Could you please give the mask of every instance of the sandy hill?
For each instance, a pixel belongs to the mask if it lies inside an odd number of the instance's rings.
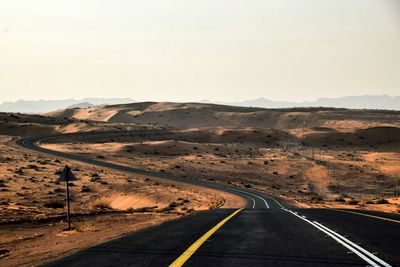
[[[90,131],[123,130],[130,130],[140,128],[144,128],[146,129],[151,128],[154,126],[148,125],[139,126],[130,124],[107,123],[96,121],[86,121],[73,119],[66,117],[49,116],[18,113],[6,113],[0,112],[0,135],[17,136],[23,136],[46,135],[58,133],[85,132]]]
[[[284,129],[311,128],[315,127],[333,129],[343,131],[365,128],[376,127],[396,127],[400,126],[400,111],[366,110],[357,110],[326,108],[303,108],[281,109],[271,109],[255,108],[196,103],[143,102],[137,103],[84,108],[65,109],[45,114],[53,117],[119,123],[152,123],[163,124],[182,129],[206,127],[245,127],[268,128]]]
[[[17,136],[38,135],[51,134],[56,132],[57,127],[71,123],[73,120],[66,118],[55,117],[51,117],[40,115],[35,115],[16,113],[4,113],[0,112],[0,135],[12,135]]]

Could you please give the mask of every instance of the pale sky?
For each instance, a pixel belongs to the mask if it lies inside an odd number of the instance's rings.
[[[320,98],[370,94],[400,95],[400,0],[176,0],[109,1],[91,0],[0,0],[0,102],[21,99],[31,100],[94,97],[129,97],[139,100],[172,101],[192,101],[206,99],[217,101],[237,101],[262,97],[274,100],[302,101]]]

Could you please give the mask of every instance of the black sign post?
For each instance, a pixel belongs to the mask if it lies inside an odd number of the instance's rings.
[[[75,176],[73,174],[70,168],[66,165],[63,170],[63,171],[58,180],[60,182],[65,182],[66,184],[66,194],[67,210],[67,214],[68,230],[71,230],[70,210],[70,206],[69,187],[69,182],[77,180]]]

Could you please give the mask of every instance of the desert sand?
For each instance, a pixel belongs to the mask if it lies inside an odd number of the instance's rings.
[[[124,173],[53,157],[19,148],[13,142],[20,136],[62,133],[80,133],[75,135],[48,140],[39,145],[48,148],[86,156],[125,165],[177,176],[210,181],[258,190],[278,197],[295,207],[332,208],[353,208],[400,213],[400,202],[395,196],[397,179],[400,175],[400,112],[393,111],[310,108],[274,110],[191,103],[161,103],[148,102],[130,104],[55,111],[45,115],[35,115],[0,113],[0,148],[2,152],[0,159],[0,222],[2,226],[0,233],[0,260],[2,266],[35,265],[126,233],[199,211],[221,207],[242,207],[246,203],[239,197],[182,183],[174,183],[148,176]],[[75,230],[65,233],[64,185],[55,182],[63,165],[69,165],[79,180],[72,184],[72,208]],[[39,245],[49,249],[41,252],[35,249]]]
[[[165,128],[158,133],[126,134],[104,134],[91,138],[77,136],[69,144],[61,143],[71,141],[65,140],[43,145],[53,148],[89,156],[106,155],[108,160],[142,168],[178,175],[229,183],[241,186],[250,186],[264,192],[279,196],[300,207],[339,207],[384,210],[391,212],[399,212],[398,202],[395,198],[396,180],[400,175],[398,164],[400,143],[400,112],[380,110],[356,110],[324,108],[263,109],[192,103],[164,103],[146,102],[140,103],[58,111],[46,114],[58,118],[68,115],[69,119],[89,120],[101,122],[126,123],[149,123]]]

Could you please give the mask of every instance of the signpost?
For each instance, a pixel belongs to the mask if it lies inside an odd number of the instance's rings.
[[[78,180],[76,178],[69,167],[66,165],[63,170],[58,180],[58,182],[65,182],[66,184],[66,194],[67,210],[67,214],[68,230],[71,230],[70,210],[70,206],[69,187],[69,183],[70,181],[74,181]]]

